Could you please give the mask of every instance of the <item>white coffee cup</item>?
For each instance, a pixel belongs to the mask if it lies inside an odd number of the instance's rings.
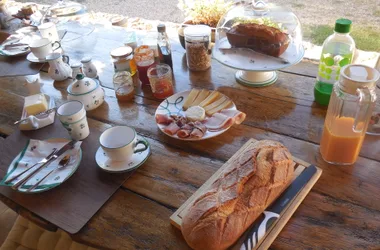
[[[99,138],[100,144],[103,150],[107,156],[109,158],[113,161],[124,161],[128,159],[135,153],[142,152],[148,149],[148,145],[146,141],[137,139],[136,131],[132,128],[127,126],[117,126],[110,128],[103,132]],[[144,148],[137,149],[137,144],[143,144]]]
[[[56,50],[61,47],[60,43],[58,42],[51,43],[49,39],[45,38],[40,38],[42,39],[37,39],[32,41],[29,45],[30,48],[32,53],[38,58],[41,59],[45,59],[46,56],[53,52],[53,50]],[[54,47],[56,43],[58,46]]]
[[[57,42],[60,40],[59,37],[56,27],[56,25],[52,22],[47,22],[38,26],[38,28],[42,37],[44,38],[48,38],[53,44],[53,42]]]
[[[72,139],[77,140],[82,140],[86,138],[90,133],[86,115],[86,112],[82,103],[78,101],[69,101],[57,107],[57,114],[62,124],[68,131]]]

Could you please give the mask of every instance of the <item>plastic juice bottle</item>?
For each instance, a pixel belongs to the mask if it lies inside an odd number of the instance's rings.
[[[331,35],[324,41],[318,70],[317,81],[314,88],[315,101],[320,104],[327,106],[329,103],[331,93],[333,88],[333,84],[339,79],[340,71],[342,67],[351,63],[353,59],[355,48],[355,43],[353,39],[349,34],[351,29],[352,22],[347,19],[337,19],[335,25],[334,34]]]

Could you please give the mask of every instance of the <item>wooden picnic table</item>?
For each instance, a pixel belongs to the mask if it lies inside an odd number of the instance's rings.
[[[118,103],[113,90],[105,87],[106,103],[95,110],[87,113],[90,130],[102,131],[113,125],[126,125],[134,127],[139,134],[147,138],[152,148],[152,155],[116,192],[80,232],[72,236],[74,240],[93,246],[106,249],[187,249],[188,247],[179,230],[170,225],[169,217],[178,208],[221,166],[250,138],[278,140],[286,146],[293,155],[323,169],[321,177],[272,245],[270,249],[380,249],[380,144],[379,137],[367,136],[357,162],[351,166],[336,166],[325,163],[319,154],[319,144],[327,108],[314,103],[313,90],[317,65],[307,61],[302,62],[279,72],[279,78],[275,84],[261,88],[249,88],[236,83],[234,76],[235,70],[227,67],[213,60],[211,69],[204,72],[191,72],[187,69],[184,50],[177,41],[173,41],[173,61],[176,92],[197,88],[216,89],[231,98],[239,109],[247,114],[247,118],[241,125],[232,127],[220,136],[200,142],[185,142],[168,137],[159,130],[155,122],[154,113],[160,102],[153,97],[149,88],[138,88],[134,103]],[[19,128],[12,123],[20,118],[23,106],[23,98],[28,95],[27,90],[23,87],[24,77],[0,78],[0,133],[9,135]],[[104,85],[111,86],[113,70],[109,55],[110,49],[122,45],[120,30],[103,29],[93,53],[95,61],[100,61],[105,65],[100,72],[100,78]],[[44,83],[41,91],[54,97],[58,105],[66,100],[66,92],[65,88],[49,79],[45,72],[40,72]],[[34,221],[38,220],[37,216],[11,200],[0,195],[0,199],[20,213]],[[76,48],[71,48],[64,50],[70,55]],[[47,222],[43,222],[46,227],[52,226]]]

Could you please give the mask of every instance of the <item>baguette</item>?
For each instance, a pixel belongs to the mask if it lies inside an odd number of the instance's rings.
[[[292,179],[294,170],[292,157],[288,150],[279,142],[264,140],[256,143],[249,148],[236,159],[222,172],[220,176],[190,207],[188,211],[183,217],[181,230],[184,237],[189,246],[197,250],[205,249],[210,250],[215,250],[226,249],[236,242],[239,238],[270,203],[272,203],[287,186]]]

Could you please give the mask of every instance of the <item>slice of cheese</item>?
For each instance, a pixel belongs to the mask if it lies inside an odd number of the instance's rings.
[[[197,97],[190,106],[197,106],[209,96],[210,92],[210,91],[206,89],[202,89],[200,93],[199,93]]]
[[[187,110],[194,101],[198,95],[200,91],[199,89],[192,89],[191,91],[185,100],[182,108],[184,109],[182,110]]]
[[[48,108],[47,100],[46,99],[44,94],[38,94],[34,95],[25,97],[24,108],[26,111],[28,115],[35,115],[42,112],[46,111]]]
[[[202,107],[198,106],[193,106],[186,110],[185,115],[187,119],[193,122],[197,121],[201,121],[205,119],[205,111]]]
[[[222,95],[219,99],[208,105],[204,107],[204,108],[206,112],[218,106],[223,103],[223,102],[227,100],[226,96]]]
[[[232,106],[232,101],[227,98],[226,99],[224,102],[217,106],[213,108],[206,111],[206,114],[209,116],[211,116],[216,113],[230,106],[231,104]]]
[[[203,107],[207,107],[205,106],[209,105],[215,101],[220,98],[220,93],[218,91],[214,90],[208,97],[199,104],[199,106]]]

